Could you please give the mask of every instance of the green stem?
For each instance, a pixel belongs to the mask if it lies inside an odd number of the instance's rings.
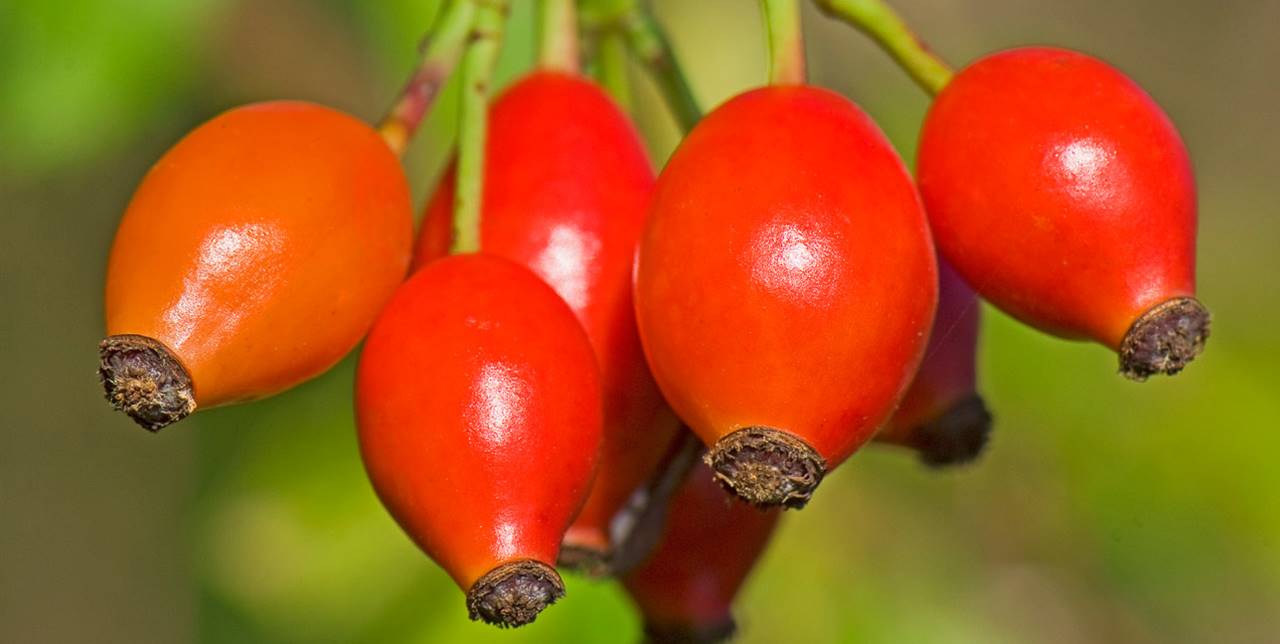
[[[508,9],[507,0],[470,0],[475,6],[475,18],[471,31],[470,40],[462,61],[463,82],[459,121],[459,131],[454,210],[454,238],[452,253],[477,252],[480,245],[480,220],[487,127],[487,112],[492,76],[501,45]]]
[[[939,93],[950,81],[953,75],[952,69],[926,47],[895,11],[882,0],[815,0],[820,9],[830,15],[849,23],[872,38],[923,88],[932,95]]]
[[[627,69],[627,58],[626,43],[621,34],[611,30],[599,35],[596,40],[594,55],[596,78],[624,111],[631,111],[632,99]]]
[[[538,67],[568,73],[576,73],[580,70],[577,16],[574,0],[540,0],[538,8]]]
[[[801,21],[799,0],[760,0],[767,29],[769,52],[769,82],[774,85],[783,84],[801,84],[805,82],[805,60],[803,31]]]
[[[675,55],[669,39],[665,32],[650,13],[644,3],[638,0],[631,0],[617,18],[617,27],[621,31],[632,54],[646,69],[656,82],[664,98],[682,129],[687,132],[702,118],[702,112],[688,80]]]
[[[419,65],[377,128],[389,147],[398,155],[402,154],[456,65],[462,53],[475,16],[475,4],[470,0],[451,0],[444,8],[429,32]]]

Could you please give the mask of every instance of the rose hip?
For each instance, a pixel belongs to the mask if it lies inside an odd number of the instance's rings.
[[[1196,189],[1191,164],[1180,136],[1159,106],[1135,82],[1104,62],[1074,51],[1030,46],[992,54],[961,71],[938,96],[927,116],[919,146],[918,171],[920,187],[940,251],[982,296],[1020,320],[1057,336],[1096,340],[1119,353],[1121,373],[1138,381],[1156,373],[1175,374],[1200,353],[1208,333],[1209,314],[1195,298]]]
[[[855,104],[827,90],[805,86],[773,86],[741,94],[707,116],[690,133],[663,169],[638,257],[636,302],[641,338],[655,377],[676,412],[711,448],[707,460],[727,487],[754,504],[803,507],[827,470],[851,455],[890,414],[915,370],[926,343],[936,303],[937,280],[934,253],[920,201],[902,162],[874,123]]]
[[[643,615],[648,642],[719,642],[731,636],[736,627],[731,615],[732,602],[767,545],[780,517],[780,509],[760,511],[724,493],[709,470],[696,468],[690,472],[673,499],[660,543],[651,556],[639,567],[624,577],[624,587]]]
[[[228,111],[193,130],[159,160],[139,186],[117,231],[106,274],[107,337],[101,344],[100,373],[109,402],[151,431],[158,430],[195,410],[270,396],[326,371],[356,345],[406,273],[413,239],[410,193],[397,158],[372,128],[338,111],[310,103],[279,101],[249,105]]]
[[[361,453],[374,488],[390,512],[412,539],[465,589],[471,617],[502,626],[524,625],[563,594],[563,584],[553,567],[565,531],[588,491],[601,437],[600,385],[594,354],[573,313],[547,285],[522,266],[494,256],[473,253],[439,260],[419,271],[398,290],[368,336],[357,371],[356,402]]]
[[[495,101],[490,111],[481,223],[481,250],[523,264],[552,286],[574,311],[589,336],[599,362],[604,395],[604,438],[599,472],[583,510],[565,537],[564,562],[585,569],[599,569],[610,549],[609,521],[652,472],[676,434],[678,422],[663,400],[645,362],[636,327],[631,284],[635,252],[653,190],[654,174],[638,135],[626,117],[600,88],[582,77],[540,70],[515,83]],[[414,261],[420,266],[447,253],[452,235],[450,215],[454,197],[451,171],[442,180],[427,209]]]

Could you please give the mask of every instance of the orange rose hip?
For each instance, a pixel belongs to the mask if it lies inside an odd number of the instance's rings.
[[[106,284],[107,337],[101,344],[100,374],[109,403],[153,432],[201,408],[255,399],[277,393],[326,371],[356,345],[406,272],[411,250],[412,216],[409,190],[397,158],[373,129],[347,114],[305,102],[275,101],[234,108],[199,126],[168,151],[152,168],[138,188],[119,226],[110,255]]]

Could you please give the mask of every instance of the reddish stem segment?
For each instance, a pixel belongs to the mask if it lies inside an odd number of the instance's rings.
[[[377,128],[391,149],[398,155],[402,154],[449,77],[461,56],[475,16],[475,4],[470,0],[453,0],[447,4],[429,33],[420,63]]]

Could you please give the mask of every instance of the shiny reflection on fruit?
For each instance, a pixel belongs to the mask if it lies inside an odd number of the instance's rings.
[[[1122,187],[1127,180],[1123,165],[1117,162],[1117,152],[1105,141],[1093,138],[1081,138],[1051,148],[1047,161],[1051,173],[1061,177],[1063,187],[1073,198],[1102,206],[1119,207],[1115,200],[1123,197]]]
[[[835,287],[832,263],[835,259],[831,244],[823,230],[806,230],[794,222],[781,218],[761,229],[751,243],[751,272],[754,280],[779,297],[797,297],[812,305],[820,305]]]
[[[519,531],[519,526],[514,517],[507,517],[496,524],[494,528],[494,555],[499,559],[517,556],[520,554]]]
[[[550,284],[554,284],[560,296],[579,314],[588,302],[591,276],[588,271],[596,265],[596,258],[601,249],[601,243],[597,237],[574,226],[563,224],[551,228],[545,248],[529,265]]]
[[[195,330],[203,327],[199,323],[221,291],[233,288],[241,288],[246,304],[259,302],[274,290],[280,279],[278,272],[272,269],[283,254],[287,241],[285,232],[272,224],[251,222],[216,229],[203,241],[194,268],[184,279],[181,294],[176,302],[164,312],[164,321],[173,331],[172,340],[177,347],[185,344]],[[243,306],[229,312],[220,330],[225,334],[235,330],[240,319],[254,310],[256,306]],[[205,337],[197,339],[203,343],[217,343],[218,337]],[[233,282],[245,284],[247,288],[234,286]],[[245,281],[245,275],[253,276],[253,280]]]
[[[484,365],[471,393],[472,397],[466,411],[469,426],[477,428],[478,432],[472,439],[491,449],[502,448],[511,437],[512,429],[521,426],[525,421],[523,401],[531,396],[530,388],[515,367],[501,363]]]

